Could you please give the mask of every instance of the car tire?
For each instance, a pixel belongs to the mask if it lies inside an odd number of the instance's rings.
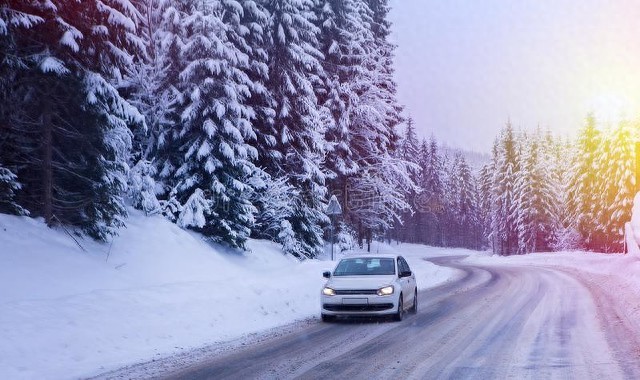
[[[321,318],[322,322],[329,323],[333,322],[336,320],[336,316],[333,315],[321,314]]]
[[[413,304],[410,310],[411,315],[412,314],[416,314],[418,310],[418,303],[417,288],[414,292],[414,297]]]
[[[404,312],[403,297],[402,292],[399,297],[398,303],[398,307],[397,311],[394,315],[394,320],[397,321],[402,321],[404,316]]]

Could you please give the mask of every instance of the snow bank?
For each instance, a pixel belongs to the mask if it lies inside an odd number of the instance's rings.
[[[508,266],[533,266],[566,268],[599,278],[610,278],[620,290],[611,289],[611,293],[618,298],[623,298],[630,294],[636,299],[640,285],[640,257],[628,254],[611,254],[577,251],[565,251],[567,252],[535,253],[526,255],[504,256],[492,255],[488,252],[484,253],[474,253],[468,256],[463,262],[475,265]],[[636,318],[640,318],[640,306],[634,306],[633,309],[638,311]]]
[[[324,282],[321,272],[332,268],[335,263],[319,260],[298,261],[284,255],[276,244],[263,241],[249,241],[250,253],[239,253],[203,242],[199,235],[181,229],[160,217],[148,218],[133,210],[127,226],[111,244],[101,244],[86,240],[79,240],[86,253],[63,231],[48,229],[38,220],[0,214],[0,363],[0,379],[64,379],[90,376],[138,362],[232,339],[317,316],[319,312],[319,290]],[[437,285],[455,275],[454,271],[434,265],[421,259],[425,247],[376,245],[377,252],[401,251],[416,273],[421,288]]]
[[[508,256],[508,257],[486,254],[472,254],[463,261],[465,262],[477,265],[515,265],[520,266],[524,265],[547,266],[551,266],[569,268],[592,274],[608,276],[614,276],[629,284],[629,288],[640,289],[640,260],[637,256],[621,254],[611,254],[576,251],[570,252],[536,253],[526,255]]]
[[[625,224],[625,235],[627,247],[628,252],[633,255],[640,257],[640,191],[635,195],[633,203],[631,221]]]

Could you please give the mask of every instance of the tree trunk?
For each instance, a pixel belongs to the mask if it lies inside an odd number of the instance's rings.
[[[42,123],[42,187],[43,185],[42,194],[43,198],[42,202],[43,206],[42,213],[45,221],[48,226],[53,226],[53,190],[52,155],[52,147],[53,141],[52,136],[53,132],[52,117],[52,110],[49,98],[49,93],[44,93],[44,101],[41,119]]]

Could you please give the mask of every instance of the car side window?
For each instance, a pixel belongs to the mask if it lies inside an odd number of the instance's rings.
[[[410,271],[410,268],[408,264],[404,258],[402,257],[398,257],[400,269],[402,272],[409,271]]]
[[[398,266],[399,274],[405,271],[406,271],[406,269],[402,258],[400,256],[397,260]]]

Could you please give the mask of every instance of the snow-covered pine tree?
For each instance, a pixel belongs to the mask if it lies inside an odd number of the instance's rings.
[[[211,208],[213,205],[210,198],[206,196],[204,192],[201,189],[195,188],[181,209],[181,211],[177,219],[177,225],[183,228],[190,228],[201,229],[205,227],[208,223],[207,219],[212,212]]]
[[[2,44],[15,65],[1,68],[9,72],[2,85],[12,89],[13,113],[2,115],[2,138],[10,141],[9,152],[3,152],[3,163],[10,167],[21,164],[15,173],[23,186],[18,202],[35,216],[42,216],[49,225],[57,221],[78,226],[94,238],[104,240],[123,224],[126,213],[122,197],[126,184],[127,163],[131,141],[128,125],[143,122],[141,115],[125,101],[109,81],[119,76],[122,68],[132,62],[132,53],[140,46],[136,31],[139,13],[129,0],[75,1],[52,0],[45,2],[15,2],[2,8],[3,30]],[[7,104],[9,100],[3,97],[0,102]]]
[[[388,14],[390,11],[389,0],[365,0],[372,13],[372,18],[371,29],[376,39],[381,40],[388,43],[387,38],[391,32],[391,24],[388,19]]]
[[[16,192],[20,190],[22,186],[17,180],[17,176],[13,172],[8,169],[3,167],[0,164],[0,213],[8,213],[21,215],[29,213],[15,202]],[[0,149],[2,148],[2,144],[0,141]]]
[[[558,230],[557,217],[557,195],[552,176],[552,168],[546,159],[543,145],[544,141],[539,131],[532,136],[523,136],[520,143],[523,149],[514,189],[514,197],[511,206],[511,217],[514,221],[517,234],[517,253],[522,254],[549,250]]]
[[[395,153],[400,137],[396,128],[402,122],[401,109],[397,103],[392,61],[393,47],[387,40],[386,36],[376,37],[373,32],[374,14],[365,1],[355,1],[354,5],[359,19],[358,25],[365,26],[352,33],[359,47],[363,47],[365,54],[357,58],[363,60],[349,84],[352,93],[357,95],[357,102],[351,103],[350,122],[351,137],[350,142],[351,150],[358,164],[364,170],[349,178],[348,184],[350,188],[362,188],[369,180],[361,176],[368,172],[367,167],[376,167],[375,172],[397,173],[397,175],[384,176],[377,182],[379,186],[391,187],[398,186],[397,180],[402,180],[405,191],[398,194],[402,198],[383,204],[384,207],[409,205],[403,195],[411,188],[415,186],[408,171],[412,163],[399,159]],[[373,233],[383,230],[387,224],[376,226],[363,218],[373,214],[368,210],[362,210],[362,214],[350,213],[360,239],[370,240]],[[400,210],[388,209],[388,213],[396,215]],[[387,13],[383,13],[379,16],[386,20]],[[364,183],[358,184],[361,179]],[[405,182],[406,177],[409,181]]]
[[[553,169],[553,179],[557,193],[556,201],[558,206],[557,219],[558,230],[552,246],[552,250],[557,251],[584,249],[584,243],[582,237],[573,224],[572,216],[569,208],[569,204],[571,200],[569,182],[571,178],[571,169],[573,165],[572,161],[575,156],[575,144],[567,138],[556,141],[551,150],[547,152],[550,164]]]
[[[133,129],[133,146],[129,165],[134,168],[130,173],[128,194],[133,206],[144,211],[148,214],[157,212],[161,209],[156,192],[170,191],[161,184],[155,184],[158,177],[158,164],[171,164],[168,158],[169,152],[158,153],[163,149],[163,137],[180,120],[176,110],[180,95],[175,87],[178,82],[178,74],[180,70],[178,30],[180,26],[174,15],[178,14],[170,0],[133,0],[141,14],[138,32],[144,46],[131,65],[127,65],[123,79],[119,84],[119,88],[126,96],[129,102],[133,105],[145,116],[146,127]]]
[[[391,33],[391,24],[388,19],[390,8],[388,0],[361,0],[357,2],[358,8],[368,22],[373,35],[373,39],[369,48],[370,52],[369,57],[365,65],[371,75],[371,89],[376,94],[372,97],[377,100],[376,105],[377,109],[385,118],[384,125],[393,130],[398,125],[402,122],[402,108],[397,99],[397,85],[394,78],[394,51],[396,46],[388,40]]]
[[[324,56],[323,64],[324,70],[323,84],[317,91],[325,124],[328,149],[326,164],[330,177],[329,184],[334,194],[340,195],[339,202],[349,203],[349,193],[356,191],[369,191],[374,182],[376,187],[383,185],[382,178],[372,181],[372,177],[388,170],[385,166],[401,163],[393,153],[398,137],[392,129],[396,126],[387,123],[387,105],[373,104],[379,101],[381,92],[372,91],[374,75],[366,67],[377,60],[373,33],[371,29],[372,13],[364,1],[348,0],[344,1],[330,0],[316,1],[317,24],[320,30],[320,46]],[[365,201],[354,208],[347,208],[345,219],[356,227],[360,240],[371,240],[372,231],[388,228],[388,222],[377,225],[382,219],[372,216],[377,214],[367,207],[386,207],[393,203],[372,204]],[[398,210],[392,210],[391,214],[396,214]],[[365,221],[366,216],[374,219]]]
[[[247,180],[256,170],[253,162],[257,157],[257,150],[249,143],[257,138],[250,121],[254,111],[246,104],[252,85],[251,80],[243,69],[248,64],[248,58],[229,36],[234,35],[244,11],[237,1],[217,1],[205,2],[194,0],[182,3],[177,14],[180,18],[182,47],[180,58],[183,65],[176,88],[182,93],[177,109],[181,116],[181,122],[167,139],[167,150],[179,153],[174,171],[169,174],[171,188],[175,188],[175,195],[181,204],[192,198],[197,191],[202,193],[196,198],[208,203],[203,212],[205,224],[183,224],[198,231],[214,241],[227,244],[232,247],[242,247],[250,234],[256,210],[249,200],[252,190]],[[190,212],[186,204],[182,214]],[[178,220],[185,220],[184,215],[179,215]]]
[[[184,162],[184,154],[176,147],[176,137],[182,123],[182,116],[180,112],[186,102],[186,93],[182,91],[180,75],[188,63],[183,58],[183,52],[188,34],[184,27],[184,20],[192,5],[188,2],[166,1],[158,4],[158,9],[146,9],[152,15],[148,25],[157,25],[148,32],[150,37],[146,47],[152,51],[149,55],[151,68],[149,72],[155,75],[158,86],[152,86],[152,90],[161,92],[156,96],[163,96],[169,109],[162,110],[156,109],[161,113],[156,113],[154,106],[142,106],[143,111],[148,108],[150,118],[148,131],[142,147],[142,157],[146,156],[155,169],[156,191],[163,215],[175,223],[183,210],[182,204],[185,200],[185,195],[178,192],[174,175],[177,169]],[[143,94],[144,99],[153,100],[153,98]],[[150,1],[153,5],[153,0],[139,0],[143,2]],[[155,12],[162,8],[161,14]],[[157,61],[152,62],[155,56]],[[158,69],[154,68],[159,65]]]
[[[419,240],[421,221],[421,215],[416,208],[416,204],[419,196],[419,189],[415,189],[411,188],[405,189],[406,194],[404,196],[406,200],[412,207],[401,213],[401,222],[395,224],[396,232],[402,241],[406,242],[417,243]],[[420,153],[419,141],[416,134],[412,119],[408,118],[406,124],[404,135],[400,142],[396,153],[400,160],[413,163],[416,167],[411,170],[409,174],[412,181],[417,184],[421,169],[419,165]]]
[[[156,185],[155,178],[156,174],[156,169],[152,162],[145,160],[139,160],[130,170],[128,178],[128,187],[127,192],[133,206],[145,212],[146,215],[153,215],[162,212],[162,206],[156,195]]]
[[[551,131],[547,129],[544,133],[540,131],[541,148],[541,170],[546,173],[547,184],[548,188],[548,201],[550,205],[549,213],[550,219],[548,220],[550,229],[549,235],[537,241],[545,241],[546,245],[542,247],[538,247],[538,250],[554,250],[558,245],[560,235],[571,234],[567,229],[568,223],[567,206],[566,208],[567,198],[566,178],[569,165],[569,160],[564,159],[564,154],[570,154],[570,149],[565,150],[566,147],[561,138],[553,135]]]
[[[268,51],[273,37],[269,31],[270,16],[264,1],[240,0],[244,12],[229,37],[248,58],[242,69],[250,79],[252,86],[247,103],[253,110],[251,121],[257,139],[252,143],[257,151],[257,165],[261,168],[276,168],[283,157],[277,143],[277,132],[275,122],[275,102],[267,85],[269,78],[269,58]],[[299,255],[300,249],[289,221],[293,215],[294,202],[300,195],[298,190],[289,184],[285,175],[278,171],[268,172],[259,168],[250,179],[250,183],[254,190],[250,200],[257,210],[255,218],[255,227],[252,232],[252,237],[269,239],[282,244],[285,252]]]
[[[497,151],[494,152],[495,170],[493,174],[493,189],[492,187],[493,198],[491,214],[491,233],[489,237],[493,248],[493,252],[502,255],[510,255],[516,253],[517,249],[517,234],[515,222],[513,218],[512,203],[513,205],[515,194],[514,187],[519,166],[518,148],[511,123],[509,121],[501,133]]]
[[[478,214],[478,199],[476,181],[466,160],[462,154],[459,153],[455,156],[451,180],[455,183],[452,194],[453,198],[452,217],[453,224],[449,233],[456,230],[456,235],[447,239],[455,246],[470,248],[479,248],[479,244],[480,236]]]
[[[319,29],[318,39],[320,44],[320,50],[324,57],[321,61],[323,68],[322,84],[316,88],[317,95],[323,121],[325,125],[325,138],[327,142],[327,155],[326,166],[331,177],[330,188],[344,192],[346,176],[353,174],[358,170],[358,164],[351,149],[351,118],[352,108],[358,101],[358,96],[352,91],[351,84],[357,80],[365,52],[361,42],[358,37],[365,30],[361,24],[354,0],[317,0],[314,9],[316,16],[315,23]],[[344,203],[344,195],[338,199]]]
[[[567,189],[568,193],[567,200],[567,207],[570,220],[569,225],[580,233],[587,249],[598,249],[600,245],[595,234],[597,222],[597,217],[595,213],[595,207],[598,203],[598,180],[599,176],[597,164],[597,156],[598,148],[602,143],[602,136],[596,125],[595,117],[591,114],[586,117],[585,126],[579,131],[571,159],[571,166],[568,174]]]
[[[267,239],[281,243],[285,247],[292,247],[297,245],[290,242],[286,242],[280,237],[292,238],[296,238],[291,230],[291,224],[287,221],[293,217],[295,211],[294,204],[294,199],[299,198],[298,190],[289,184],[286,176],[274,178],[265,172],[258,172],[250,179],[250,184],[255,190],[252,195],[251,202],[259,211],[256,216],[256,221],[253,236],[262,239]],[[293,251],[289,251],[285,248],[286,253],[296,253]]]
[[[14,154],[13,138],[18,138],[18,134],[10,133],[9,127],[19,108],[20,99],[15,96],[14,86],[16,85],[15,77],[18,73],[18,69],[24,58],[14,54],[5,54],[0,64],[0,99],[4,102],[0,110],[0,212],[5,213],[24,214],[28,212],[16,202],[16,194],[22,187],[15,173],[3,165],[12,162]],[[30,28],[44,21],[41,17],[23,12],[3,4],[0,8],[0,51],[7,52],[13,52],[17,50],[15,37],[9,33],[10,29],[25,28]]]
[[[270,36],[268,40],[270,44],[267,48],[269,76],[267,87],[271,94],[276,112],[274,120],[276,135],[276,148],[282,156],[281,160],[271,161],[266,169],[270,175],[285,175],[289,177],[289,183],[300,192],[294,200],[294,213],[289,222],[296,239],[299,243],[299,251],[293,253],[299,257],[313,257],[320,253],[323,245],[323,226],[330,221],[324,212],[327,191],[325,184],[325,174],[320,166],[324,158],[324,134],[313,84],[318,83],[322,73],[320,61],[322,54],[317,48],[319,30],[313,23],[313,3],[309,0],[272,0],[265,5],[271,17],[268,28]]]
[[[597,152],[597,160],[600,170],[598,174],[599,179],[596,190],[599,195],[596,211],[596,217],[599,222],[595,230],[603,235],[603,240],[600,248],[606,252],[622,252],[624,243],[624,223],[630,220],[635,191],[635,155],[633,142],[637,140],[630,122],[622,121],[611,131],[611,135],[605,137],[605,141]]]
[[[422,173],[419,183],[421,190],[421,203],[424,208],[423,216],[425,230],[424,231],[425,238],[424,243],[439,246],[443,244],[443,227],[441,223],[445,209],[444,191],[444,160],[439,151],[437,140],[432,136],[428,144],[426,157],[426,162],[420,162]]]
[[[417,137],[414,125],[412,118],[408,118],[404,135],[402,139],[398,145],[398,151],[401,158],[406,161],[411,162],[417,163],[418,159],[420,155],[420,143]]]
[[[360,170],[357,179],[349,179],[349,191],[347,202],[357,233],[360,247],[366,242],[369,251],[375,232],[381,237],[388,232],[401,217],[401,213],[411,210],[405,198],[408,191],[417,191],[415,185],[409,174],[410,170],[415,170],[416,166],[398,158],[387,156],[378,162],[370,164]]]
[[[407,197],[411,202],[413,216],[413,221],[415,224],[414,236],[413,237],[416,243],[427,243],[427,238],[426,233],[428,229],[426,214],[433,212],[429,203],[429,195],[424,192],[423,173],[429,162],[430,149],[427,140],[423,138],[419,143],[418,152],[414,157],[414,161],[417,166],[416,176],[414,179],[416,186],[416,194],[412,201],[408,194]],[[404,241],[409,241],[406,237],[410,231],[406,226],[406,221],[410,222],[409,217],[411,215],[408,211],[403,214],[403,223],[398,225],[397,229],[401,230],[403,234],[399,236]],[[402,146],[397,150],[398,154],[402,154]]]
[[[257,148],[258,157],[257,161],[260,167],[268,167],[270,162],[282,160],[282,154],[277,148],[277,133],[274,121],[275,115],[275,103],[267,86],[269,75],[269,58],[267,50],[271,43],[269,29],[270,16],[263,1],[245,0],[238,0],[243,7],[243,12],[230,37],[238,47],[247,57],[247,62],[242,68],[249,78],[252,85],[247,104],[254,110],[251,120],[256,136],[256,141],[252,144]],[[258,210],[262,212],[267,210]]]
[[[496,140],[493,145],[492,152],[492,159],[481,168],[479,176],[479,218],[482,236],[481,247],[487,247],[492,246],[489,236],[491,236],[491,225],[493,204],[495,197],[493,190],[493,178],[497,162],[498,141]]]
[[[461,227],[456,218],[457,214],[456,210],[457,206],[459,188],[459,181],[456,177],[458,170],[459,160],[455,159],[458,155],[454,154],[452,159],[449,154],[451,152],[443,152],[443,168],[441,181],[443,188],[442,203],[443,205],[442,212],[439,218],[442,231],[442,246],[449,247],[460,246],[459,242],[461,238],[459,231]]]
[[[145,116],[146,128],[132,131],[134,136],[132,155],[133,160],[147,160],[154,156],[157,149],[160,134],[179,121],[175,109],[179,96],[174,85],[178,82],[179,62],[176,58],[177,41],[175,33],[176,21],[172,17],[175,13],[170,0],[134,0],[141,14],[138,32],[145,48],[136,56],[133,63],[126,68],[123,80],[119,85],[129,101],[133,105]]]

